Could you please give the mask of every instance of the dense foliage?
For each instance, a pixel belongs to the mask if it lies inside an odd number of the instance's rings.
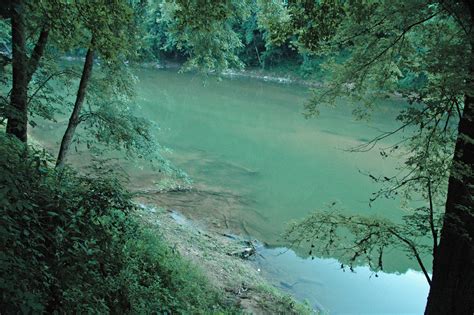
[[[38,313],[42,312],[77,313],[130,313],[137,314],[186,312],[193,313],[207,313],[216,311],[223,307],[217,294],[210,289],[204,277],[163,243],[158,236],[145,228],[136,215],[136,208],[129,195],[115,179],[102,176],[79,176],[67,168],[59,172],[50,167],[50,163],[44,152],[28,147],[13,137],[2,134],[0,138],[0,214],[2,218],[0,228],[0,272],[1,286],[0,310],[7,313]]]
[[[142,56],[147,59],[156,59],[160,61],[173,60],[180,62],[186,62],[183,69],[197,69],[207,71],[222,70],[228,68],[253,67],[262,68],[283,69],[289,73],[306,76],[310,75],[309,68],[314,69],[318,61],[303,52],[298,52],[289,40],[283,40],[277,43],[269,39],[272,33],[268,32],[268,26],[278,24],[279,20],[273,19],[278,16],[280,6],[272,4],[266,1],[246,0],[244,1],[224,1],[220,2],[206,1],[152,1],[147,5],[145,10],[146,21],[143,25],[145,35]]]

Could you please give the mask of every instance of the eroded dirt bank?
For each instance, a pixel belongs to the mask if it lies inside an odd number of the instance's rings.
[[[283,294],[266,282],[260,274],[260,270],[251,261],[253,255],[258,255],[255,243],[246,240],[235,235],[224,233],[218,228],[207,228],[203,222],[191,221],[178,212],[151,205],[142,197],[139,201],[142,205],[140,215],[146,224],[155,229],[166,241],[172,248],[188,259],[204,272],[213,286],[224,293],[225,297],[239,306],[245,313],[258,314],[307,314],[316,313],[308,305],[298,302],[288,295]]]

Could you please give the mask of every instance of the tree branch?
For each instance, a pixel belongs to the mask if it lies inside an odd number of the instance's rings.
[[[413,242],[405,238],[398,233],[394,230],[390,228],[387,229],[387,230],[404,243],[406,243],[413,253],[419,265],[422,270],[425,277],[430,286],[431,286],[431,279],[425,267],[417,250]]]
[[[50,81],[53,77],[58,76],[69,73],[74,74],[78,74],[71,70],[65,70],[67,71],[62,71],[56,72],[48,76],[39,86],[31,96],[30,96],[27,104],[29,104],[39,91]]]
[[[28,64],[27,82],[30,82],[33,75],[36,70],[37,70],[39,62],[44,53],[50,30],[49,24],[46,24],[42,29],[40,33],[40,35],[31,55],[29,59]]]
[[[439,12],[437,12],[423,19],[412,24],[405,28],[402,32],[392,43],[379,53],[371,60],[361,66],[361,68],[356,72],[360,71],[369,66],[376,61],[381,57],[390,49],[398,43],[405,35],[407,33],[414,27],[423,23],[431,19],[436,16]]]

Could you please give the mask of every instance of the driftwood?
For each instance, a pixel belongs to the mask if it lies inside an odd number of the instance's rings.
[[[254,255],[256,251],[254,247],[246,247],[241,250],[235,251],[229,254],[232,256],[236,256],[239,257],[243,259],[247,259],[253,255]]]
[[[225,225],[228,230],[229,228],[228,220],[225,214],[223,214],[224,220]]]
[[[233,240],[239,240],[239,237],[235,235],[226,233],[223,233],[222,236],[226,237]]]
[[[232,252],[228,255],[239,257],[243,259],[247,259],[256,254],[257,252],[255,247],[252,241],[243,241],[243,245],[247,246],[242,249],[235,251]]]

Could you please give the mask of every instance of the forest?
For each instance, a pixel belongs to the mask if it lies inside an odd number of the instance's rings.
[[[467,0],[5,0],[0,5],[0,313],[5,314],[381,314],[474,314],[474,3]]]

